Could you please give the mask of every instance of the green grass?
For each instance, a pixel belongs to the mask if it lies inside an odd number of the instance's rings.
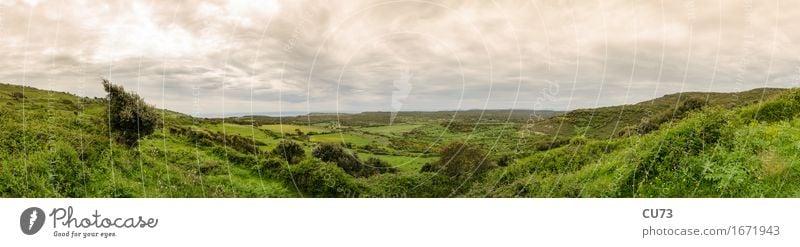
[[[1,197],[287,197],[310,196],[343,197],[353,196],[456,197],[800,197],[800,92],[796,90],[755,90],[731,94],[708,94],[711,107],[689,112],[684,118],[667,120],[652,132],[619,136],[613,134],[615,122],[620,121],[618,128],[638,123],[644,116],[671,110],[679,96],[673,95],[625,107],[625,113],[619,114],[622,106],[574,111],[553,118],[531,121],[501,121],[499,112],[493,115],[496,119],[476,125],[463,121],[447,127],[447,114],[408,113],[402,116],[404,121],[387,127],[376,124],[386,114],[357,114],[345,116],[353,125],[336,130],[321,126],[336,126],[334,121],[311,125],[283,125],[286,136],[280,136],[280,125],[263,125],[257,128],[244,124],[198,119],[166,110],[158,110],[164,117],[164,126],[142,139],[137,147],[120,146],[108,129],[105,99],[82,98],[70,94],[26,88],[24,98],[12,96],[23,87],[0,84],[0,185]],[[489,151],[489,160],[496,161],[502,156],[511,157],[514,163],[462,181],[420,170],[424,164],[436,161],[439,147],[456,139],[476,144]],[[324,142],[344,143],[363,160],[374,156],[400,169],[398,173],[354,178],[334,164],[321,162],[309,155],[315,144]],[[264,151],[270,150],[282,138],[301,142],[308,156],[299,164],[288,165],[270,152],[249,152],[248,140],[255,139]],[[541,140],[564,139],[557,145],[541,149]],[[317,132],[312,135],[295,135],[294,128],[306,133]],[[762,103],[755,104],[763,91],[767,96]],[[231,140],[220,136],[224,129],[226,136],[241,136]],[[687,94],[695,98],[707,94]]]
[[[361,146],[371,144],[376,144],[381,142],[377,137],[372,137],[364,135],[353,133],[345,132],[347,133],[334,133],[318,135],[314,135],[310,137],[310,142],[323,143],[348,143]]]
[[[271,131],[278,134],[289,134],[293,135],[296,134],[296,130],[298,129],[304,133],[314,132],[317,133],[324,133],[331,132],[331,130],[323,127],[311,125],[278,124],[268,124],[259,126],[259,128]]]
[[[224,124],[206,124],[200,125],[200,129],[205,129],[210,131],[224,133],[227,135],[238,135],[244,137],[248,139],[252,139],[266,144],[263,148],[272,148],[276,146],[279,141],[279,139],[274,138],[269,135],[258,128],[247,125],[243,125],[226,123]]]
[[[385,135],[401,136],[402,134],[407,133],[419,127],[424,126],[421,124],[397,124],[393,125],[385,126],[372,127],[368,127],[360,128],[362,131],[370,133]]]
[[[426,163],[429,163],[434,161],[438,158],[434,157],[429,157],[415,156],[411,157],[407,156],[381,155],[369,154],[360,153],[359,155],[362,160],[366,160],[370,157],[375,157],[380,159],[385,160],[394,167],[395,167],[402,173],[415,173],[419,172],[421,167]]]

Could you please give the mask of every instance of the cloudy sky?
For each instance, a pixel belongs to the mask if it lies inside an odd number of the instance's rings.
[[[425,0],[365,1],[274,0],[254,1],[0,1],[0,82],[71,92],[83,96],[102,96],[100,78],[107,78],[143,96],[152,105],[195,115],[204,115],[286,111],[301,112],[485,109],[572,109],[633,103],[680,91],[740,91],[760,87],[796,87],[800,74],[800,6],[796,1],[714,1],[607,1],[603,0],[567,1],[545,0],[505,1],[429,1]]]

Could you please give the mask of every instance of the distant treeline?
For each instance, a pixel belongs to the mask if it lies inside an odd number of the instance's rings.
[[[483,122],[488,123],[506,122],[523,123],[533,120],[540,120],[562,114],[564,113],[560,111],[540,110],[517,110],[504,109],[500,110],[476,110],[454,111],[433,111],[429,112],[419,111],[410,111],[398,112],[392,123],[401,123],[427,121],[445,121],[479,123]],[[225,122],[241,124],[253,124],[257,125],[268,124],[313,124],[320,123],[337,122],[345,126],[372,126],[385,125],[390,122],[392,112],[364,112],[362,113],[313,113],[302,116],[283,117],[263,116],[248,116],[224,118]],[[205,121],[213,123],[222,121],[224,119],[218,118],[210,118]]]

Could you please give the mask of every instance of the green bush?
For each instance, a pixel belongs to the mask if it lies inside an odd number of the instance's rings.
[[[707,162],[702,162],[698,155],[715,147],[725,148],[717,145],[722,141],[730,140],[732,136],[729,129],[730,116],[719,109],[712,109],[691,117],[662,133],[659,140],[650,145],[649,150],[644,151],[641,160],[628,180],[629,187],[642,196],[674,196],[683,195],[698,188],[700,183],[704,182],[703,175]]]
[[[153,133],[159,123],[160,119],[153,106],[147,104],[141,97],[134,93],[126,92],[122,86],[113,84],[104,78],[102,83],[106,92],[109,103],[108,109],[106,111],[110,125],[110,128],[119,134],[119,141],[124,144],[130,146],[136,145],[139,138]]]
[[[706,105],[706,101],[696,98],[689,98],[679,104],[681,105],[674,109],[666,110],[654,116],[650,117],[646,117],[642,118],[639,124],[636,129],[639,134],[645,134],[659,129],[660,125],[670,121],[683,118],[689,113],[700,109]]]
[[[386,161],[375,157],[369,157],[364,163],[364,165],[372,169],[369,170],[374,170],[378,173],[394,173],[399,172],[397,168],[391,165]]]
[[[339,144],[333,143],[322,143],[312,150],[312,155],[324,162],[331,162],[343,169],[346,173],[356,177],[367,177],[378,174],[396,172],[397,170],[384,161],[380,160],[376,158],[372,159],[366,163],[362,162],[357,156],[351,153]]]
[[[12,99],[14,99],[16,101],[21,101],[26,98],[23,93],[19,92],[13,92],[11,95]]]
[[[277,158],[267,158],[269,159],[264,159],[260,160],[255,164],[253,165],[252,169],[256,171],[260,175],[266,175],[271,173],[269,172],[275,171],[280,168],[285,166],[284,165],[284,160]]]
[[[298,164],[290,166],[286,166],[282,174],[284,181],[288,184],[293,185],[307,196],[322,197],[360,197],[363,192],[367,190],[365,186],[349,175],[341,168],[337,165],[313,159],[306,159]]]
[[[440,174],[454,178],[464,179],[473,175],[477,175],[496,167],[487,157],[487,152],[477,145],[458,141],[454,141],[441,148],[439,160],[433,163],[433,169]]]
[[[435,173],[427,173],[399,174],[383,174],[371,177],[366,181],[369,186],[370,190],[361,195],[365,197],[383,197],[420,198],[448,197],[456,194],[454,190],[459,184],[444,176],[439,175]]]
[[[746,119],[750,119],[758,121],[772,122],[790,120],[800,112],[800,91],[796,90],[792,90],[778,98],[743,110],[742,118]]]
[[[293,164],[299,163],[305,156],[305,152],[302,146],[296,142],[284,139],[272,150],[272,154],[280,157],[287,161],[288,163]]]
[[[79,161],[77,153],[71,145],[62,141],[58,141],[53,144],[52,149],[48,154],[48,160],[49,162],[53,187],[63,196],[68,197],[80,197],[84,194],[87,181],[89,179],[89,172],[92,168],[86,163]]]

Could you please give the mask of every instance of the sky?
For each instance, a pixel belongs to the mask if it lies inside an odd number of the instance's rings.
[[[0,1],[0,81],[92,97],[103,97],[100,79],[105,78],[141,95],[151,105],[197,116],[228,115],[256,112],[334,112],[499,109],[566,110],[635,103],[676,92],[699,91],[729,92],[764,87],[794,87],[800,77],[800,2],[769,0],[648,1],[589,0],[575,1],[539,0],[512,1],[471,0],[313,1],[300,0],[226,1],[34,1]]]

